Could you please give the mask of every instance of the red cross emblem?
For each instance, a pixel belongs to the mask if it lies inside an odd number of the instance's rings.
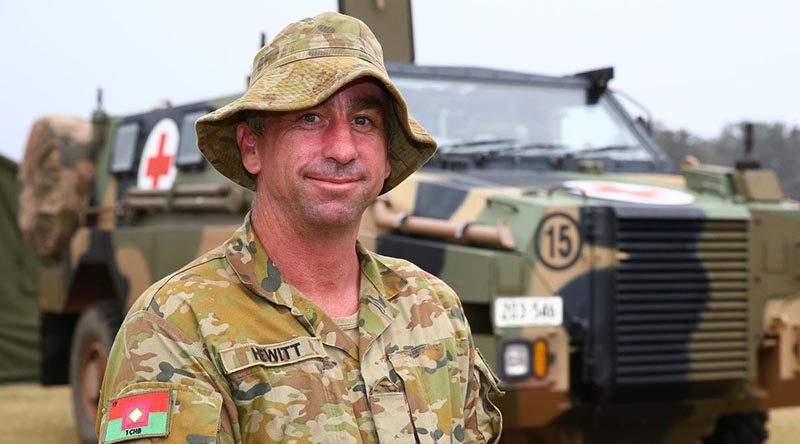
[[[177,172],[174,164],[177,156],[180,134],[176,122],[170,118],[164,118],[154,125],[148,136],[140,159],[137,180],[137,186],[144,190],[163,190],[170,189],[173,185]]]
[[[158,183],[159,177],[168,174],[172,159],[174,156],[165,154],[164,149],[167,138],[167,134],[164,132],[159,135],[159,143],[157,155],[147,159],[147,165],[146,176],[152,179],[152,188],[158,188]]]
[[[643,198],[655,198],[659,196],[658,190],[652,189],[641,189],[623,188],[618,186],[614,184],[601,184],[596,186],[593,190],[594,192],[605,193],[618,193],[629,194]]]
[[[563,183],[567,187],[582,190],[587,197],[623,202],[654,205],[685,205],[690,204],[695,200],[692,195],[679,190],[662,187],[643,184],[621,183],[606,181],[582,180],[573,180]]]

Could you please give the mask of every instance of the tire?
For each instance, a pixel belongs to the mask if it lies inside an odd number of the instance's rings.
[[[768,432],[766,428],[766,424],[768,419],[768,412],[757,412],[733,414],[721,416],[717,421],[713,434],[702,439],[703,444],[762,444],[766,442],[768,437]]]
[[[70,360],[70,383],[72,390],[72,401],[76,427],[81,441],[87,443],[98,443],[95,427],[99,393],[108,357],[113,341],[121,323],[122,311],[119,305],[115,301],[103,300],[92,304],[82,313],[78,321],[73,337]]]

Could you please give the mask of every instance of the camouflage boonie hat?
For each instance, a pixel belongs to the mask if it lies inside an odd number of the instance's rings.
[[[380,81],[393,98],[393,111],[396,118],[390,119],[388,155],[391,167],[391,173],[380,193],[391,190],[427,161],[436,150],[436,142],[408,113],[406,102],[388,75],[384,66],[382,48],[371,30],[360,20],[339,13],[327,12],[291,24],[281,31],[270,44],[259,50],[254,59],[249,87],[243,96],[229,104],[200,118],[196,125],[198,146],[209,162],[221,173],[233,181],[254,191],[256,186],[255,177],[243,168],[236,140],[236,126],[245,119],[245,111],[295,111],[310,108],[323,102],[345,85],[359,78],[371,77]]]

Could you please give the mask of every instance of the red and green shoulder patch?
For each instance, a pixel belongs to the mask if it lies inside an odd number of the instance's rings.
[[[113,443],[121,441],[151,437],[161,437],[169,435],[170,416],[172,401],[172,394],[170,390],[157,390],[142,393],[127,395],[111,400],[104,439],[104,443]]]

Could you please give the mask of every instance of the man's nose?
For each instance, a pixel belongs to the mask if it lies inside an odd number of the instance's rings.
[[[322,154],[327,158],[335,159],[339,164],[347,164],[358,157],[358,151],[350,123],[347,119],[335,118],[327,131],[326,138],[323,142],[324,149]]]

